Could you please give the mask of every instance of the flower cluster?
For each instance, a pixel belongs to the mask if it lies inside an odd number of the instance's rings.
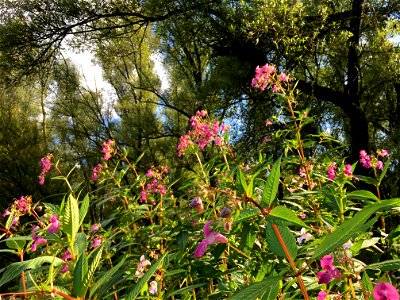
[[[352,175],[352,165],[348,164],[347,163],[344,167],[343,173],[347,176],[350,177],[352,177],[353,173]]]
[[[204,255],[207,249],[207,246],[210,245],[217,243],[228,243],[228,241],[226,237],[221,234],[211,230],[210,226],[213,221],[214,220],[210,220],[205,223],[203,230],[205,238],[200,243],[195,251],[194,258],[198,258]]]
[[[31,203],[31,197],[27,197],[21,196],[20,199],[17,200],[17,208],[21,213],[25,213],[29,211]]]
[[[58,217],[55,213],[50,219],[51,224],[48,230],[49,233],[51,234],[55,233],[59,231],[59,228],[61,224],[58,219]]]
[[[275,74],[276,70],[275,66],[267,64],[261,67],[257,66],[255,71],[255,75],[253,79],[252,78],[251,86],[262,91],[266,89],[268,85],[272,86],[270,87],[273,92],[278,92],[280,83],[286,83],[290,81],[290,77],[284,73],[280,73],[275,80],[274,78],[273,80],[273,74]]]
[[[72,259],[72,254],[67,250],[65,250],[64,255],[62,258],[65,262],[67,262],[67,261]],[[69,269],[68,263],[64,263],[62,267],[61,274],[62,274],[66,273]]]
[[[103,147],[101,152],[104,153],[104,160],[108,161],[112,156],[112,155],[115,151],[115,141],[108,139],[107,141],[102,143],[102,147]]]
[[[139,261],[138,267],[135,273],[135,275],[139,278],[143,277],[145,269],[146,266],[150,266],[151,265],[150,261],[147,260],[143,254],[140,258],[140,263]]]
[[[34,241],[32,245],[31,246],[31,252],[35,252],[37,250],[37,246],[41,244],[46,244],[47,242],[47,240],[45,238],[37,236],[38,235],[34,234],[33,233],[32,238]]]
[[[361,150],[360,153],[360,157],[359,161],[363,167],[368,169],[370,168],[374,168],[382,170],[384,166],[383,162],[376,157],[367,154],[366,150]],[[387,150],[378,150],[377,152],[377,156],[380,157],[389,157],[389,154]]]
[[[325,271],[318,272],[317,276],[318,278],[318,283],[321,284],[328,284],[333,278],[340,279],[341,275],[340,271],[333,266],[333,257],[330,255],[325,255],[325,256],[321,258],[320,262],[321,266],[324,270]]]
[[[159,193],[161,195],[165,195],[166,193],[166,187],[163,183],[163,179],[165,175],[169,173],[168,167],[164,166],[162,166],[158,168],[152,167],[146,172],[145,176],[148,178],[149,182],[145,184],[143,184],[142,190],[140,194],[140,202],[147,202],[148,197],[151,195],[153,196]],[[155,202],[153,201],[152,205],[155,205]]]
[[[98,164],[98,165],[94,167],[92,173],[91,180],[95,181],[98,180],[99,176],[99,174],[100,170],[104,167],[103,166],[102,164]]]
[[[41,158],[40,162],[42,169],[40,175],[38,176],[40,185],[44,185],[45,181],[45,175],[50,171],[51,167],[51,162],[52,156],[53,155],[49,154],[48,155],[42,158]]]
[[[208,144],[214,141],[216,146],[221,146],[223,140],[221,136],[223,132],[227,132],[229,130],[229,126],[223,124],[220,126],[218,120],[211,123],[206,121],[207,112],[204,110],[196,112],[196,115],[191,117],[189,121],[190,121],[191,130],[188,131],[186,135],[180,137],[179,143],[177,147],[179,157],[183,155],[187,149],[191,146],[198,146],[198,150],[203,150]]]
[[[336,163],[334,161],[328,169],[328,178],[332,180],[336,177],[336,175],[335,171],[337,167]]]
[[[375,300],[399,300],[400,296],[398,292],[394,286],[389,283],[379,282],[375,287],[373,291],[373,296]]]

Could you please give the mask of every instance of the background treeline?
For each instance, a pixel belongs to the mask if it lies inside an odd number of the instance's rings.
[[[270,62],[295,75],[299,92],[297,111],[307,110],[315,120],[304,129],[315,138],[308,142],[318,144],[318,132],[329,130],[333,143],[323,148],[327,157],[339,154],[346,157],[349,163],[355,162],[361,149],[372,151],[381,147],[390,150],[392,164],[383,188],[383,198],[397,196],[399,187],[400,91],[399,31],[400,1],[381,0],[312,1],[278,0],[230,1],[188,0],[178,1],[146,0],[142,1],[122,0],[114,1],[20,0],[1,2],[0,26],[0,208],[5,209],[10,201],[23,195],[33,195],[34,200],[53,201],[66,189],[63,182],[52,180],[40,188],[37,177],[40,172],[39,159],[48,153],[60,160],[59,170],[68,170],[78,163],[76,171],[71,174],[88,192],[96,187],[90,179],[92,167],[101,161],[101,142],[113,138],[119,147],[126,147],[133,162],[144,152],[137,168],[144,171],[151,165],[169,165],[176,180],[193,171],[192,162],[186,158],[178,158],[176,149],[179,137],[189,128],[188,119],[198,110],[205,109],[213,116],[232,125],[233,143],[244,162],[250,162],[262,152],[267,155],[277,155],[283,152],[277,145],[285,138],[273,134],[289,125],[283,117],[266,129],[265,120],[281,111],[281,102],[270,94],[251,89],[250,84],[256,66]],[[88,89],[76,66],[63,56],[66,48],[91,51],[104,72],[104,78],[114,89],[114,103],[105,91]],[[154,69],[154,55],[162,59],[170,82],[168,89],[161,89],[161,82]],[[58,176],[56,168],[49,176]]]

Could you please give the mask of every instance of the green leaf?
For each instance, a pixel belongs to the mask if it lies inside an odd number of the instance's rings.
[[[356,177],[362,181],[363,181],[368,184],[370,184],[376,186],[378,183],[379,182],[375,179],[370,177],[359,175],[354,176]]]
[[[26,241],[24,240],[13,240],[7,239],[6,242],[7,247],[11,249],[19,250],[23,249],[26,243]]]
[[[236,181],[237,189],[239,193],[242,193],[246,191],[247,189],[247,185],[245,177],[240,168],[240,167],[237,168]]]
[[[63,219],[63,230],[67,235],[71,242],[74,243],[76,235],[78,231],[79,227],[80,218],[79,214],[78,202],[75,197],[71,194],[70,194],[66,203],[65,208]]]
[[[277,284],[273,285],[269,288],[267,290],[262,297],[261,300],[275,300],[277,299],[281,288],[281,282],[279,282],[280,284]]]
[[[380,176],[378,180],[379,185],[381,183],[383,179],[386,174],[387,171],[390,164],[390,159],[388,159],[385,163],[384,167]]]
[[[167,298],[169,298],[170,296],[174,296],[187,292],[189,292],[196,288],[201,287],[206,285],[208,283],[198,283],[200,284],[196,284],[184,287],[184,288],[179,289],[175,291],[170,294],[169,293]]]
[[[240,215],[235,216],[234,221],[236,223],[238,223],[244,220],[258,215],[261,213],[259,209],[257,208],[251,208],[249,209],[241,210],[239,214]]]
[[[268,245],[269,249],[277,256],[287,258],[284,251],[274,230],[271,224],[268,224],[266,230],[266,238]],[[288,228],[285,226],[276,225],[280,234],[293,260],[294,260],[297,254],[297,247],[295,238]]]
[[[353,217],[347,220],[341,225],[332,233],[324,238],[319,246],[314,253],[313,258],[316,259],[332,251],[344,243],[353,238],[359,235],[361,231],[365,230],[366,225],[368,220],[372,214],[376,213],[377,211],[386,210],[400,205],[400,198],[393,198],[395,199],[386,200],[376,203],[366,207],[360,211],[356,213]]]
[[[88,263],[85,251],[79,255],[79,256],[75,266],[74,272],[73,285],[73,292],[76,296],[83,297],[86,291],[85,283],[85,279],[88,273]]]
[[[267,179],[267,181],[263,191],[262,197],[262,201],[261,206],[264,208],[269,207],[276,197],[277,191],[278,191],[280,175],[281,157],[275,162],[273,166],[271,171]]]
[[[85,233],[81,232],[79,232],[76,236],[75,242],[73,246],[74,247],[74,251],[77,256],[81,253],[83,253],[86,251],[87,247],[87,238]]]
[[[373,287],[372,282],[367,273],[368,272],[364,272],[362,276],[362,284],[365,290],[366,290],[372,293],[373,291]]]
[[[284,206],[276,206],[278,207],[274,207],[266,217],[267,221],[268,221],[275,224],[287,226],[290,225],[298,225],[302,227],[309,228],[309,226],[305,223],[291,210]]]
[[[354,199],[359,199],[364,200],[364,199],[376,201],[380,201],[379,200],[372,192],[365,190],[357,190],[347,194],[347,198]]]
[[[151,277],[163,261],[166,255],[165,253],[157,262],[152,265],[146,273],[142,276],[138,282],[131,291],[127,297],[126,300],[131,300],[136,299],[143,287]]]
[[[239,291],[232,296],[231,300],[254,300],[261,296],[264,293],[269,289],[279,284],[277,283],[283,278],[280,276],[275,276],[264,279],[263,281],[262,281],[254,283],[250,285]]]
[[[90,202],[89,195],[87,194],[84,198],[81,204],[79,211],[79,227],[83,224],[84,220],[89,208]]]
[[[366,269],[374,270],[378,270],[382,272],[388,272],[386,271],[396,270],[400,269],[400,259],[396,259],[394,260],[390,260],[382,262],[371,264],[366,267]]]
[[[1,269],[0,272],[4,272],[0,280],[0,287],[9,282],[18,276],[24,271],[28,269],[32,269],[33,270],[37,268],[42,266],[42,264],[47,263],[53,263],[54,266],[58,266],[65,262],[61,259],[56,257],[50,256],[42,256],[33,259],[22,262],[16,262],[9,265],[5,268]]]
[[[126,258],[123,258],[117,265],[113,267],[104,274],[101,278],[97,279],[90,290],[89,298],[91,298],[98,289],[104,284],[109,281],[118,270],[124,265]]]
[[[102,257],[102,253],[104,246],[102,245],[94,251],[95,255],[93,260],[92,261],[90,267],[85,275],[84,279],[82,283],[82,288],[79,295],[78,296],[84,297],[85,296],[90,283],[95,272],[99,264]]]

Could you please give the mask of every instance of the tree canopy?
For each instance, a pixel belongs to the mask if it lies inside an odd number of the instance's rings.
[[[250,1],[164,1],[160,0],[126,1],[55,1],[21,0],[17,1],[2,1],[0,23],[0,66],[6,88],[18,85],[22,90],[27,83],[36,87],[37,102],[29,102],[26,95],[20,100],[13,99],[20,106],[27,102],[33,107],[29,120],[21,125],[35,130],[37,147],[43,151],[60,151],[66,156],[79,156],[84,176],[89,179],[90,168],[96,161],[95,153],[105,138],[117,139],[121,145],[130,147],[132,158],[146,152],[141,163],[143,167],[153,163],[173,162],[177,168],[190,169],[190,161],[176,160],[176,148],[179,137],[188,127],[188,118],[198,110],[205,109],[213,116],[230,123],[235,133],[235,145],[249,161],[258,154],[266,135],[285,126],[284,119],[279,120],[266,132],[264,121],[282,109],[277,97],[251,89],[250,82],[256,66],[271,63],[294,74],[300,95],[296,110],[307,110],[315,119],[307,128],[311,133],[328,130],[334,138],[345,143],[345,154],[350,162],[356,162],[360,150],[385,147],[394,150],[394,169],[398,168],[398,151],[400,110],[399,53],[399,38],[398,29],[400,5],[398,1],[369,1],[365,0],[329,1],[258,0]],[[78,73],[61,55],[68,48],[91,51],[104,72],[104,77],[115,90],[116,102],[114,107],[105,106],[108,101],[100,91],[90,91],[82,87]],[[154,68],[154,55],[162,59],[167,72],[170,85],[167,90],[162,90]],[[273,155],[280,152],[271,141],[265,151]],[[5,112],[1,122],[9,124]],[[5,138],[2,147],[6,146],[11,138]]]

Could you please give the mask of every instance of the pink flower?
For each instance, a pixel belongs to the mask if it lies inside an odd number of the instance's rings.
[[[59,228],[61,224],[58,219],[58,217],[55,213],[50,219],[51,225],[48,230],[49,233],[51,234],[55,233],[59,231]]]
[[[7,209],[3,212],[2,217],[5,218],[10,215],[10,211],[8,211]]]
[[[69,268],[68,264],[64,263],[66,264],[63,264],[61,271],[61,275],[62,274],[66,273],[69,269]]]
[[[347,163],[344,167],[343,173],[347,176],[351,177],[352,175],[352,165],[348,164]]]
[[[321,266],[324,270],[324,272],[318,272],[317,276],[318,278],[318,283],[321,284],[327,284],[334,278],[339,279],[341,278],[341,274],[339,270],[333,267],[333,257],[330,255],[325,255],[320,261]]]
[[[27,212],[29,209],[29,201],[27,201],[27,199],[23,196],[22,195],[18,201],[17,206],[17,207],[20,212]]]
[[[94,167],[92,173],[91,180],[95,181],[98,180],[99,176],[99,174],[98,174],[103,167],[103,165],[102,164],[98,164],[98,165]]]
[[[332,180],[336,177],[335,168],[336,170],[336,164],[334,161],[329,168],[328,171],[328,178]]]
[[[277,85],[273,85],[271,89],[273,92],[277,92],[278,90],[278,86]]]
[[[382,161],[378,161],[376,165],[376,168],[382,170],[384,167],[384,165]]]
[[[46,174],[50,171],[51,167],[51,155],[44,156],[46,157],[41,158],[40,163],[42,168],[41,175],[45,175]]]
[[[38,237],[35,233],[34,235],[33,233],[32,238],[34,241],[34,242],[31,247],[31,252],[35,252],[37,250],[37,246],[41,244],[45,244],[47,243],[46,239],[42,238],[44,237]]]
[[[41,228],[37,225],[34,225],[32,228],[32,232],[34,232],[40,229]]]
[[[204,255],[207,249],[207,246],[210,245],[217,243],[228,243],[228,241],[226,237],[221,234],[214,231],[211,231],[210,226],[213,221],[214,220],[210,220],[205,223],[205,224],[203,229],[205,237],[200,243],[197,248],[194,255],[196,259]]]
[[[104,160],[108,161],[112,156],[112,154],[114,151],[115,142],[112,140],[110,139],[106,141],[108,142],[104,142],[102,143],[102,147],[103,147],[101,152],[104,153]]]
[[[360,153],[360,161],[361,165],[365,168],[371,168],[371,159],[369,155],[366,154],[368,153],[364,150],[361,150]]]
[[[327,297],[327,293],[325,291],[321,290],[318,294],[318,296],[317,300],[323,300]]]
[[[99,224],[95,223],[96,224],[93,224],[90,231],[93,232],[94,232],[98,231],[100,227],[99,228]]]
[[[197,212],[202,213],[204,209],[204,207],[202,201],[200,197],[195,197],[193,201],[190,204],[190,206],[196,210]]]
[[[307,216],[304,212],[300,214],[300,218],[303,219],[305,219]]]
[[[152,295],[156,294],[158,290],[157,286],[157,282],[155,281],[151,281],[149,285],[150,285],[149,289],[149,293]]]
[[[142,190],[140,194],[140,202],[146,202],[147,200],[147,192],[144,190]]]
[[[65,250],[64,257],[63,255],[62,260],[66,261],[72,259],[72,254],[67,250]]]
[[[207,116],[207,111],[205,110],[200,110],[202,111],[197,111],[196,114],[198,116],[203,117],[203,118]]]
[[[375,287],[373,291],[373,296],[375,300],[399,300],[399,294],[395,287],[389,283],[379,282]]]
[[[288,77],[285,73],[280,73],[282,74],[278,74],[280,75],[278,76],[280,80],[284,82],[288,82],[289,78]]]
[[[150,266],[151,265],[150,261],[147,260],[143,254],[140,258],[140,263],[139,261],[138,267],[135,273],[135,277],[136,275],[139,279],[140,278],[144,275],[144,270],[146,266]]]
[[[92,245],[93,248],[96,248],[100,246],[101,244],[101,239],[100,239],[96,237],[97,238],[94,238]]]
[[[50,171],[51,167],[51,158],[52,158],[51,154],[50,154],[46,156],[42,158],[41,158],[40,162],[42,169],[40,175],[38,176],[39,180],[39,184],[42,185],[44,184],[45,180],[45,175]]]
[[[304,167],[300,167],[299,170],[299,176],[303,178],[304,177],[306,177],[305,168]]]
[[[267,119],[265,122],[265,126],[268,128],[269,127],[273,124],[273,121],[271,119]]]
[[[378,156],[385,157],[389,157],[389,154],[387,150],[381,150],[379,151],[378,152]]]

